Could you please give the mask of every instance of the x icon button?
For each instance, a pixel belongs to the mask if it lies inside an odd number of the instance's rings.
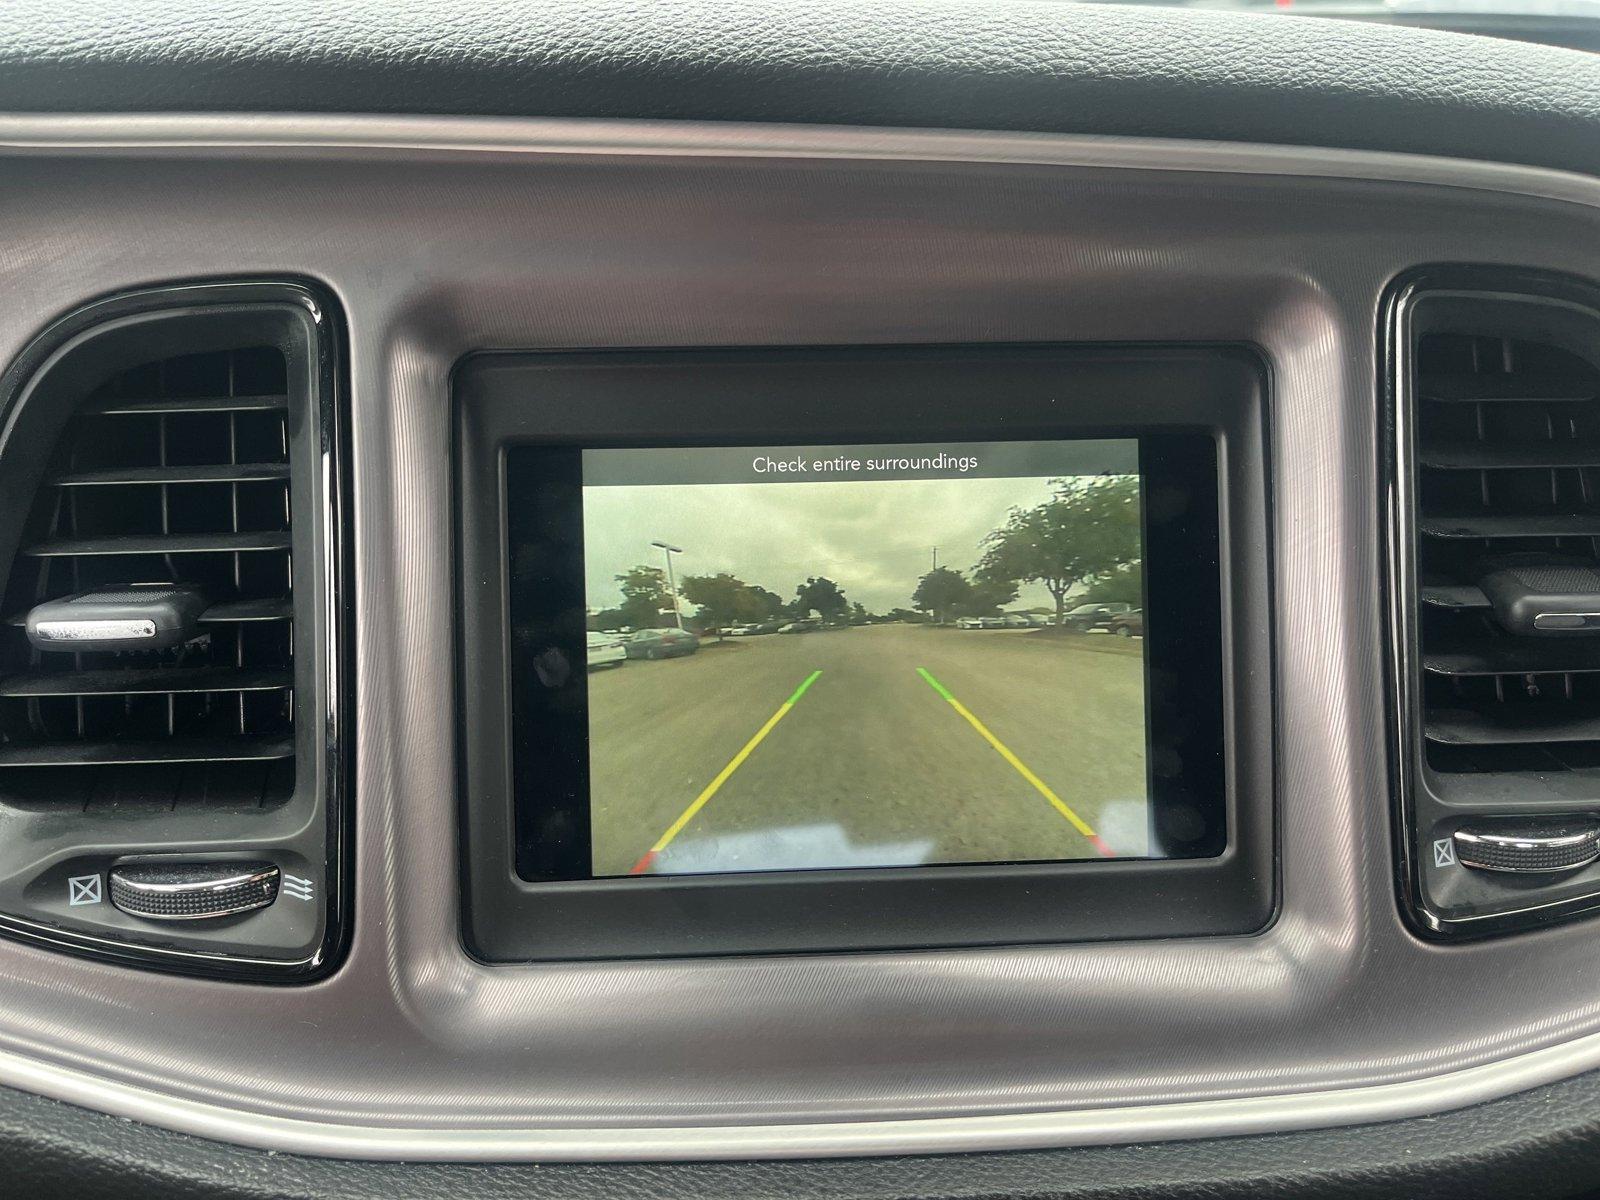
[[[69,906],[77,906],[100,903],[102,896],[101,875],[94,875],[69,878]]]

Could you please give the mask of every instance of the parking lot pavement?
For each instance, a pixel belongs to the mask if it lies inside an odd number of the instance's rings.
[[[591,785],[596,873],[821,866],[834,862],[1007,861],[1141,852],[1146,784],[1142,643],[1099,636],[886,625],[708,642],[692,657],[654,662],[636,661],[590,675]],[[676,826],[668,844],[652,857],[649,852]]]

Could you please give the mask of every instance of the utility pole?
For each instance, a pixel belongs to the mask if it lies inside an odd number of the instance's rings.
[[[937,545],[932,547],[932,569],[936,572],[938,569],[938,560],[937,555],[938,549]]]
[[[683,620],[678,595],[676,589],[672,558],[673,553],[683,553],[682,548],[671,545],[662,541],[652,541],[652,546],[662,549],[665,557],[669,588],[676,625],[679,630],[683,630]]]

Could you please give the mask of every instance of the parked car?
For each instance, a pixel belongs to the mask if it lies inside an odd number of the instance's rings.
[[[1144,630],[1142,609],[1133,609],[1128,612],[1112,617],[1105,627],[1113,634],[1122,637],[1143,636]]]
[[[959,629],[979,629],[983,627],[981,618],[975,617],[965,617],[957,620],[955,625]]]
[[[1133,605],[1123,602],[1111,602],[1080,605],[1064,613],[1060,622],[1063,627],[1083,632],[1098,628],[1105,628],[1108,622],[1116,616],[1126,614],[1133,610]]]
[[[637,633],[626,643],[626,657],[631,658],[657,660],[672,657],[692,655],[699,649],[700,639],[693,634],[676,628],[645,630]]]
[[[803,619],[785,624],[779,627],[776,632],[780,634],[800,634],[815,631],[821,627],[821,622],[813,618]]]
[[[729,637],[744,637],[754,635],[757,631],[757,626],[753,624],[742,624],[729,627],[723,632]]]
[[[590,630],[586,637],[586,654],[587,670],[593,670],[605,666],[613,666],[624,662],[627,657],[624,640],[615,634]]]

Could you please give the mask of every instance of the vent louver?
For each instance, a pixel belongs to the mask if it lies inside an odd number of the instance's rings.
[[[1412,362],[1416,566],[1421,676],[1420,702],[1427,764],[1437,772],[1566,771],[1600,764],[1600,635],[1554,636],[1509,630],[1480,584],[1499,569],[1534,577],[1543,571],[1583,572],[1600,561],[1600,372],[1595,355],[1584,352],[1583,313],[1556,301],[1485,296],[1478,305],[1463,299],[1415,337]],[[1552,336],[1541,336],[1540,323],[1547,322]]]
[[[62,432],[22,535],[4,595],[8,620],[0,640],[0,792],[7,800],[70,806],[272,803],[291,795],[294,785],[293,607],[286,366],[282,350],[269,346],[167,358],[121,372],[86,398]],[[195,639],[167,650],[75,653],[41,651],[30,645],[21,622],[29,609],[43,601],[80,593],[177,584],[201,589],[208,601]]]

